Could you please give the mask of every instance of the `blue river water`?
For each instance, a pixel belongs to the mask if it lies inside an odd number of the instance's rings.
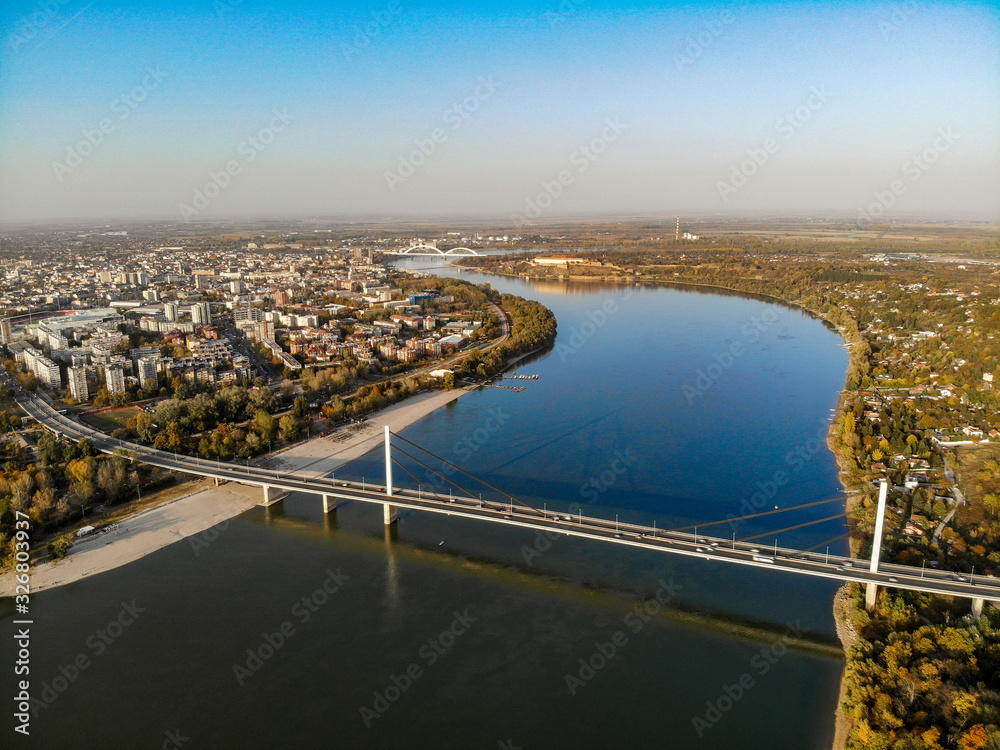
[[[831,639],[833,583],[568,539],[540,540],[536,534],[430,514],[406,513],[388,536],[377,508],[347,502],[325,519],[317,497],[293,494],[279,508],[253,510],[213,532],[203,545],[184,540],[123,568],[33,597],[32,691],[43,699],[27,742],[12,733],[10,711],[3,718],[4,747],[158,748],[183,736],[184,748],[368,747],[463,748],[829,748],[842,662],[797,648],[804,636]],[[825,437],[848,362],[838,334],[801,311],[745,296],[688,288],[641,288],[586,283],[526,281],[462,272],[463,278],[542,301],[560,321],[556,347],[520,362],[519,372],[540,375],[519,393],[489,387],[464,396],[402,432],[402,436],[531,504],[675,527],[702,524],[705,534],[759,538],[759,543],[846,551],[842,519],[842,493]],[[746,620],[767,624],[774,633],[752,641],[715,626]],[[829,503],[749,521],[703,526],[729,517],[830,499]],[[382,471],[377,451],[337,473],[379,479]],[[432,259],[420,258],[399,264],[458,274]],[[15,694],[11,667],[0,680],[5,695]],[[2,602],[5,632],[13,629],[10,601]],[[426,483],[434,480],[426,468],[409,466]]]

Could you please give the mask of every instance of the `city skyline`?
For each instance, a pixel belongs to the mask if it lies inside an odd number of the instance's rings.
[[[479,9],[389,2],[331,10],[232,1],[135,5],[125,9],[55,1],[10,4],[1,15],[0,104],[4,149],[0,154],[0,222],[106,218],[202,221],[225,217],[321,215],[395,217],[481,215],[526,222],[570,215],[707,213],[729,214],[833,212],[872,221],[910,214],[995,216],[1000,193],[999,10],[991,3],[895,3],[623,6],[611,2],[520,3]]]

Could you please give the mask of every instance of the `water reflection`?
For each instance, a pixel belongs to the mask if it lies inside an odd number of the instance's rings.
[[[270,522],[285,518],[285,507],[284,498],[282,498],[264,507],[264,517],[266,522],[270,523]]]
[[[386,567],[385,590],[386,595],[385,600],[388,607],[392,612],[399,609],[400,602],[399,597],[399,578],[396,555],[396,543],[398,539],[398,523],[392,523],[384,526],[385,552]]]

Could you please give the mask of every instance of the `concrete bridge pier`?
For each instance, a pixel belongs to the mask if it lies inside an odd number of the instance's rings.
[[[325,494],[322,496],[323,500],[323,511],[325,515],[331,512],[331,510],[336,510],[337,506],[337,498],[334,496]]]
[[[263,494],[264,498],[262,504],[264,507],[268,507],[283,500],[285,494],[277,488],[266,485],[263,485]]]
[[[875,608],[878,586],[873,583],[866,583],[866,610],[871,613]]]
[[[971,611],[974,618],[978,619],[982,614],[985,601],[983,598],[973,598]]]

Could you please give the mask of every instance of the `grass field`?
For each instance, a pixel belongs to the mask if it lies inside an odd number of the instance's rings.
[[[85,414],[81,416],[81,421],[90,426],[102,431],[109,433],[116,429],[125,427],[128,420],[143,411],[136,407],[122,407],[115,409],[106,411],[99,413]]]

